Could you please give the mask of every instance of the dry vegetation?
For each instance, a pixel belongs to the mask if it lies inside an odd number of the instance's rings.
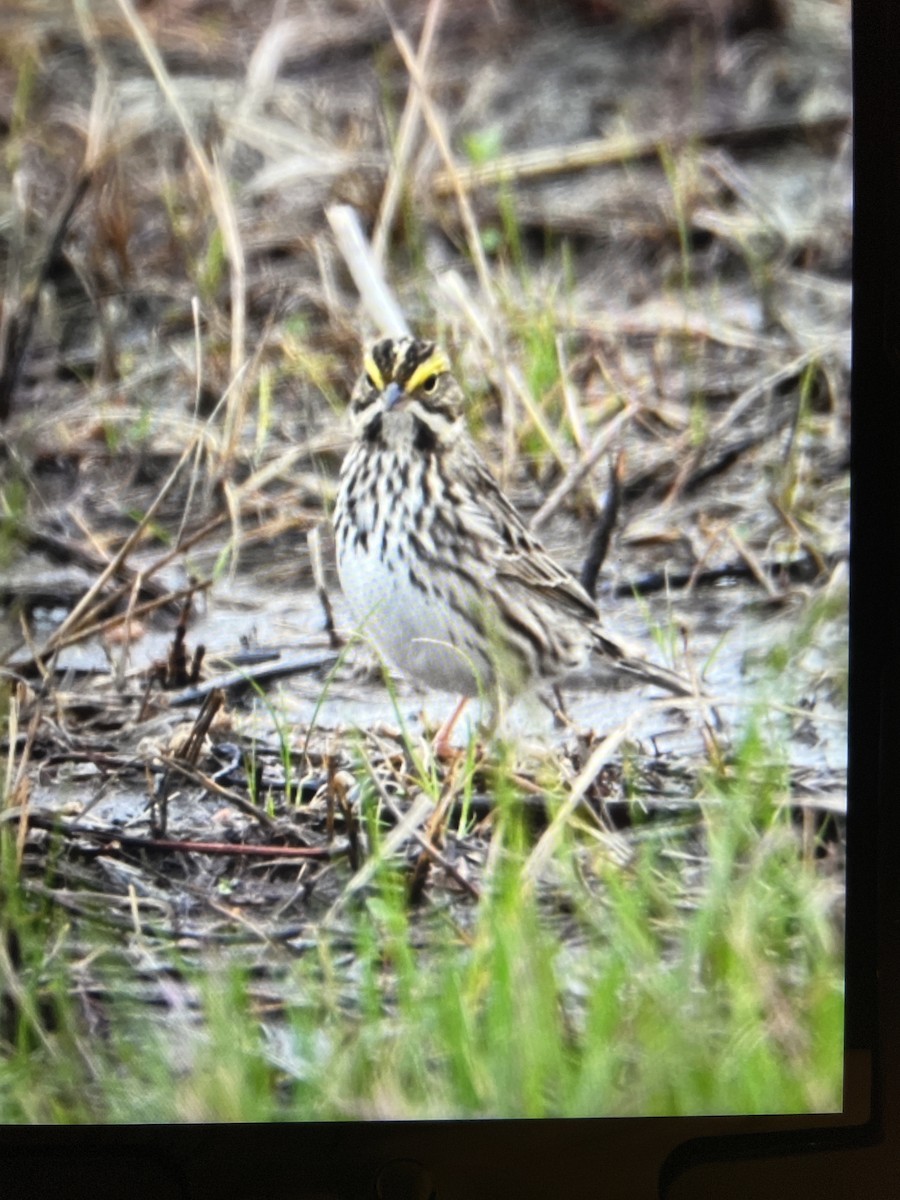
[[[0,264],[0,653],[5,994],[0,1045],[49,1044],[59,1031],[40,1006],[60,977],[74,1027],[105,1032],[114,993],[165,1012],[184,1037],[202,1009],[210,948],[246,974],[238,1003],[278,1025],[297,992],[293,964],[313,958],[329,1004],[374,1016],[370,968],[383,937],[381,1009],[404,1012],[404,950],[479,949],[479,912],[507,888],[524,888],[567,956],[566,1030],[590,1027],[589,970],[578,952],[623,911],[631,878],[655,946],[615,944],[635,976],[679,959],[681,919],[727,887],[808,870],[809,892],[784,894],[785,905],[807,905],[839,990],[844,781],[850,233],[848,8],[841,0],[687,4],[655,0],[625,13],[618,3],[395,4],[396,27],[375,0],[273,4],[12,0],[0,15]],[[471,402],[472,428],[524,513],[576,572],[605,516],[618,516],[597,592],[615,626],[702,679],[724,723],[583,677],[566,692],[568,716],[542,734],[468,749],[451,765],[432,762],[426,737],[440,703],[368,670],[336,590],[328,518],[347,434],[341,417],[363,338],[373,332],[325,216],[335,203],[356,208],[411,325],[447,344]],[[817,1037],[790,998],[813,951],[791,925],[780,966],[765,977],[764,1027],[796,1074]],[[414,1096],[347,1075],[345,1091],[300,1113],[415,1115]],[[611,1080],[567,1106],[554,1094],[555,1111],[626,1111]],[[247,1116],[186,1088],[170,1116]],[[653,1112],[719,1103],[700,1087],[675,1101],[662,1085],[643,1097]],[[72,1119],[135,1115],[135,1109],[55,1099]],[[836,1082],[816,1079],[781,1105],[834,1104]],[[304,1080],[310,1064],[268,1047],[278,1080]],[[4,1110],[15,1119],[48,1119],[38,1102]],[[728,838],[716,843],[716,815],[730,806]],[[716,962],[735,926],[700,955]],[[74,1033],[96,1083],[103,1073]],[[504,1110],[493,1095],[470,1111]]]

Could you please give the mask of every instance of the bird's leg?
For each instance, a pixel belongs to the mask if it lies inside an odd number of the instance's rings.
[[[448,759],[453,757],[456,752],[450,742],[450,737],[470,698],[462,695],[459,702],[451,714],[442,724],[437,733],[432,744],[433,752],[438,759]]]
[[[542,697],[550,710],[557,728],[573,728],[573,722],[567,711],[561,689],[558,683],[553,683],[551,697]]]

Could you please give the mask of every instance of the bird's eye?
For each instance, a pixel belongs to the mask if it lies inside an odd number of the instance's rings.
[[[365,378],[367,385],[371,388],[375,390],[377,386],[371,374],[366,372]]]
[[[422,382],[421,387],[422,391],[426,393],[433,393],[437,384],[437,375],[430,375]]]

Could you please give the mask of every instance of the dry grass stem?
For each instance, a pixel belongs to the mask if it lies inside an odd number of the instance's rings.
[[[146,512],[101,573],[85,594],[56,629],[48,636],[39,653],[40,659],[46,659],[54,652],[66,637],[77,631],[85,615],[99,599],[105,585],[120,568],[143,535],[194,449],[193,441],[183,452]]]
[[[747,564],[754,577],[772,601],[779,601],[784,599],[782,593],[776,588],[769,575],[757,557],[740,536],[734,526],[728,526],[726,533],[738,553]]]
[[[650,705],[639,708],[622,722],[593,749],[586,763],[570,786],[567,797],[530,853],[523,867],[523,879],[534,886],[545,869],[563,834],[565,827],[602,769],[610,760],[625,740],[630,737],[649,711]]]
[[[634,405],[626,403],[622,410],[604,425],[578,460],[567,469],[563,477],[535,513],[529,524],[532,531],[536,532],[549,521],[566,501],[581,485],[599,461],[621,434],[624,426],[633,419],[636,409]]]
[[[220,161],[215,153],[207,154],[158,50],[130,0],[116,0],[169,106],[179,122],[190,154],[206,188],[208,198],[218,224],[230,269],[230,292],[232,401],[228,406],[221,460],[224,465],[232,461],[246,412],[246,385],[242,377],[246,361],[246,265],[237,216],[229,184]]]
[[[402,311],[387,283],[380,266],[365,236],[357,214],[349,205],[333,205],[325,211],[339,249],[359,292],[365,312],[380,336],[401,337],[409,334],[410,330]]]
[[[384,862],[390,859],[412,838],[423,823],[429,819],[435,808],[433,800],[426,793],[420,792],[411,799],[409,808],[402,814],[402,818],[382,839],[377,854],[372,854],[346,884],[338,898],[329,909],[322,921],[322,926],[327,928],[353,896],[369,885]],[[379,774],[373,771],[372,777],[383,801],[385,796]]]
[[[818,347],[806,351],[744,390],[729,406],[724,414],[706,434],[700,446],[683,461],[665,503],[670,507],[681,496],[684,486],[697,469],[709,450],[720,442],[723,434],[736,425],[748,410],[762,398],[783,384],[798,377],[805,369],[822,355],[824,348]],[[683,436],[675,452],[676,460],[682,458],[689,445],[690,431]]]
[[[836,135],[846,130],[850,121],[850,112],[842,110],[815,115],[805,119],[758,121],[742,125],[711,122],[686,129],[644,134],[625,133],[598,139],[589,139],[565,146],[556,146],[505,154],[488,163],[443,170],[434,177],[433,188],[438,195],[452,194],[460,188],[473,189],[567,173],[650,158],[658,158],[661,153],[672,154],[686,146],[700,144],[745,144],[752,140],[763,142],[791,133],[804,132],[810,135]]]
[[[388,240],[398,204],[407,181],[406,176],[421,118],[421,99],[418,87],[411,85],[408,91],[393,150],[391,165],[381,202],[372,237],[372,251],[376,262],[383,265]],[[421,32],[416,60],[418,68],[424,78],[427,72],[430,57],[443,6],[443,0],[429,0]]]

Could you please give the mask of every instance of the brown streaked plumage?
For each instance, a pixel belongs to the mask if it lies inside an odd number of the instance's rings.
[[[464,695],[486,694],[496,705],[502,697],[513,697],[531,684],[552,681],[581,665],[593,649],[624,670],[678,695],[693,694],[689,685],[673,673],[630,654],[602,627],[595,602],[527,529],[472,442],[463,418],[464,397],[441,350],[431,342],[406,338],[379,340],[365,357],[365,368],[354,389],[349,408],[356,438],[343,463],[334,517],[340,582],[355,618],[391,663],[420,684]]]

